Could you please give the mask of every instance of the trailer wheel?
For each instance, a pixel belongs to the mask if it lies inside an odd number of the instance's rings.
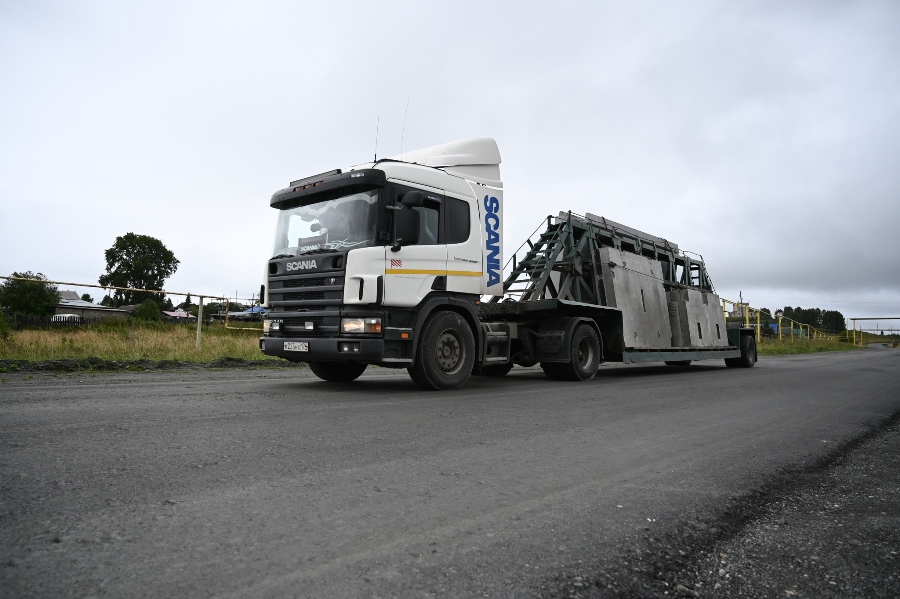
[[[308,362],[310,369],[318,378],[331,382],[350,382],[355,380],[367,369],[367,364],[363,364],[352,362]]]
[[[664,363],[669,366],[678,366],[683,367],[688,366],[693,362],[690,360],[680,360],[678,361],[665,361]]]
[[[579,381],[585,381],[593,379],[599,367],[600,361],[600,345],[598,336],[593,327],[587,324],[580,324],[573,333],[571,345],[571,362],[557,364],[561,377],[566,380]]]
[[[440,311],[431,316],[423,330],[414,364],[408,370],[411,378],[421,388],[431,390],[449,390],[459,388],[468,380],[474,364],[475,352],[474,336],[466,321],[457,313],[449,311]]]
[[[726,367],[735,367],[750,368],[754,366],[757,361],[757,348],[755,338],[751,335],[741,335],[740,342],[741,356],[736,358],[725,358]]]
[[[476,364],[473,368],[472,375],[479,376],[502,377],[509,373],[514,365],[512,362],[506,364],[484,365]]]

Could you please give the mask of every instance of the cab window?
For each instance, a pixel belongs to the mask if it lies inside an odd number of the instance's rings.
[[[469,205],[467,202],[453,198],[445,197],[443,202],[444,212],[444,217],[446,228],[446,244],[453,244],[463,243],[468,240],[470,233],[470,218]]]
[[[419,245],[437,245],[440,241],[440,204],[426,199],[423,206],[414,208],[420,215],[420,226]]]

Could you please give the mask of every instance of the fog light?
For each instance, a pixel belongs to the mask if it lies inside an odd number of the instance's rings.
[[[381,324],[381,318],[343,318],[341,322],[341,330],[345,333],[381,333],[382,329]]]
[[[358,342],[340,342],[339,345],[339,353],[359,353],[360,347]]]
[[[305,322],[305,330],[314,330],[315,326],[314,322]]]

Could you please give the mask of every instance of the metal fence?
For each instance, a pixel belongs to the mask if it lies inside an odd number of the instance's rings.
[[[107,290],[116,290],[136,292],[143,292],[167,295],[174,295],[188,297],[194,297],[198,299],[198,319],[193,323],[196,327],[196,336],[195,347],[200,350],[202,334],[202,326],[210,323],[209,315],[203,315],[204,300],[223,300],[227,303],[232,299],[224,295],[217,295],[161,290],[153,290],[99,285],[93,284],[58,281],[7,276],[0,276],[1,280],[11,280],[28,281],[54,285],[65,285],[79,287],[95,288]],[[228,316],[226,312],[225,321],[225,327],[230,328],[228,321]],[[246,327],[233,327],[237,329]]]
[[[733,317],[728,317],[727,306],[730,304],[743,314],[740,318],[744,320],[743,325],[755,329],[757,343],[761,340],[766,324],[761,321],[761,316],[778,324],[772,329],[772,337],[776,336],[780,340],[793,340],[796,333],[798,339],[821,340],[833,340],[839,337],[845,337],[846,333],[827,331],[821,330],[814,327],[777,314],[771,314],[768,310],[754,308],[745,302],[736,302],[721,298],[723,311],[726,321]]]

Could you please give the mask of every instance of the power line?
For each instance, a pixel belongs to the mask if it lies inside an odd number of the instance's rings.
[[[816,303],[847,304],[875,304],[887,306],[896,306],[900,305],[900,302],[887,302],[875,301],[853,300],[832,300],[808,299],[798,299],[794,298],[791,302]],[[783,299],[761,298],[757,298],[756,301],[777,302],[787,301]]]

